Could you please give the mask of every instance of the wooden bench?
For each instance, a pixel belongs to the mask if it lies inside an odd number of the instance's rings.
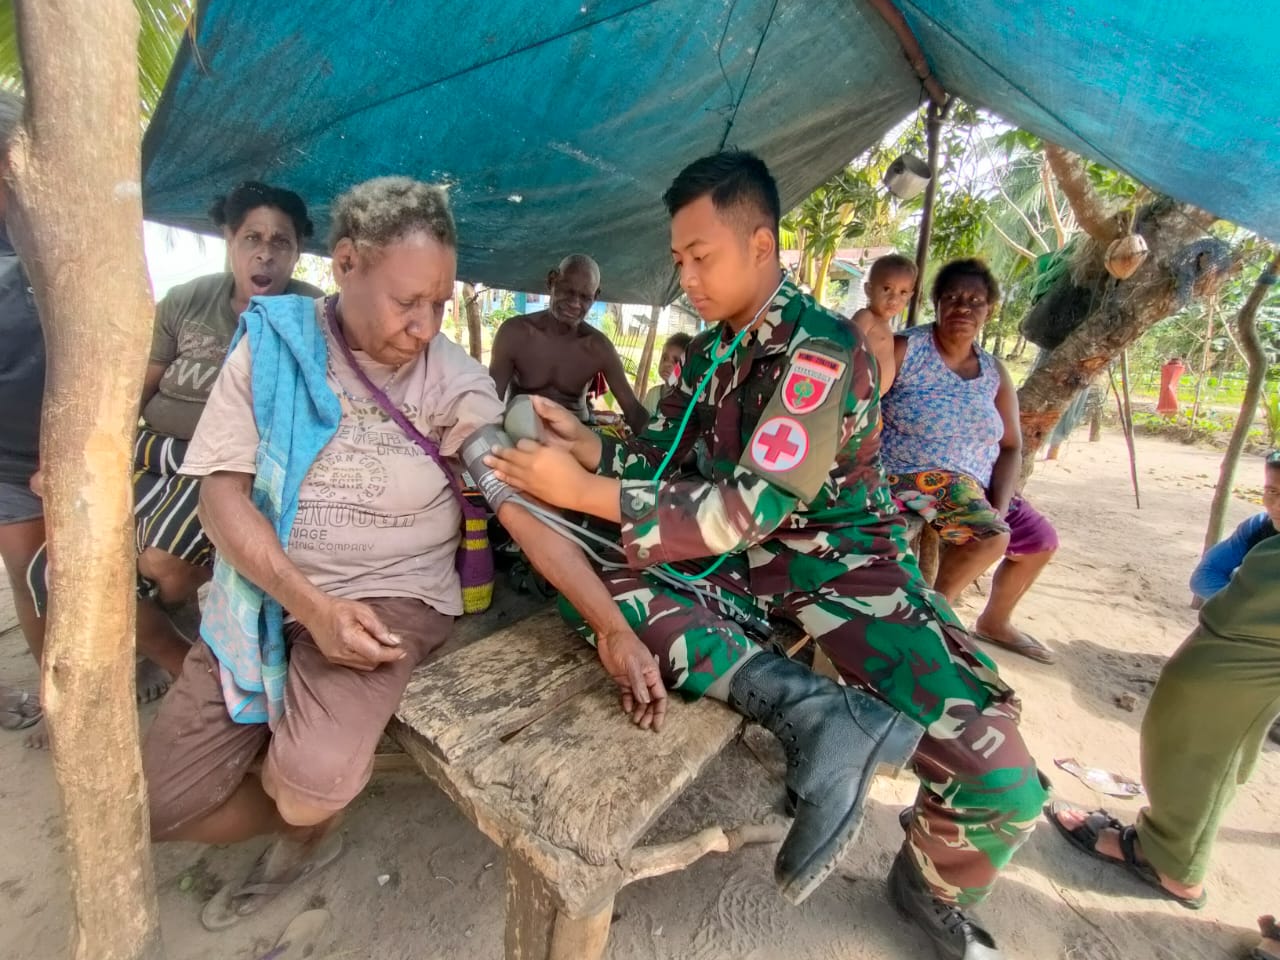
[[[554,611],[542,611],[438,657],[416,674],[387,732],[481,831],[503,848],[506,860],[506,960],[595,960],[602,955],[609,932],[615,893],[629,882],[681,869],[710,851],[728,852],[746,843],[780,841],[786,824],[750,825],[731,831],[712,826],[684,840],[650,847],[639,846],[656,819],[741,730],[744,721],[720,703],[704,700],[689,705],[673,695],[662,734],[637,730],[620,713],[617,688],[603,672],[593,649],[576,637]]]

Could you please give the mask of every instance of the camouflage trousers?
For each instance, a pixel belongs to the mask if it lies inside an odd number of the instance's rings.
[[[900,559],[872,559],[814,591],[750,598],[746,558],[733,556],[711,578],[692,585],[704,593],[674,588],[644,570],[601,571],[601,576],[634,630],[659,660],[664,683],[692,699],[702,695],[716,678],[758,647],[731,614],[733,609],[796,621],[822,648],[847,683],[870,691],[927,728],[912,764],[921,785],[907,829],[905,848],[938,898],[964,907],[987,897],[998,874],[1032,830],[1048,797],[1018,727],[1019,703],[987,657],[976,649],[945,600],[925,585],[912,556]],[[562,600],[562,613],[589,643],[595,638],[586,623]]]

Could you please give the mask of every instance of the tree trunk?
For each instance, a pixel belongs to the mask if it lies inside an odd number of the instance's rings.
[[[478,361],[482,361],[483,347],[481,319],[477,292],[473,284],[463,283],[463,299],[468,328],[469,350],[472,357]]]
[[[1097,243],[1087,244],[1080,254],[1086,261],[1064,274],[1031,311],[1053,311],[1079,304],[1082,316],[1063,342],[1031,373],[1018,391],[1023,437],[1023,483],[1030,476],[1040,446],[1074,395],[1152,325],[1186,305],[1188,299],[1212,294],[1233,265],[1209,251],[1191,256],[1189,268],[1195,280],[1181,285],[1170,263],[1188,250],[1189,245],[1204,238],[1205,215],[1194,208],[1161,197],[1140,209],[1135,218],[1135,230],[1144,236],[1152,254],[1132,277],[1119,283],[1106,272],[1103,262],[1105,247]]]
[[[1204,545],[1206,551],[1222,539],[1226,508],[1231,496],[1239,458],[1256,414],[1257,407],[1262,395],[1267,367],[1266,360],[1256,326],[1256,315],[1262,301],[1274,286],[1280,273],[1280,253],[1277,253],[1261,274],[1250,295],[1238,314],[1237,323],[1238,338],[1248,360],[1248,379],[1238,416],[1222,461],[1219,477],[1211,506]]]
[[[16,17],[28,107],[24,125],[12,147],[6,222],[32,281],[47,343],[48,361],[41,452],[53,593],[43,664],[43,694],[52,742],[54,771],[62,796],[75,918],[71,949],[76,960],[151,960],[161,953],[135,695],[134,585],[135,561],[131,474],[132,449],[153,314],[143,256],[137,51],[139,19],[132,0],[18,0]]]
[[[635,392],[637,397],[642,399],[648,388],[648,383],[656,339],[656,333],[662,307],[654,304],[651,309],[651,315],[645,342],[637,369],[637,374],[635,380]]]

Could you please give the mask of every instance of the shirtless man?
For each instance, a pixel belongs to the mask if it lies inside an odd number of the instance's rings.
[[[599,294],[600,272],[595,260],[583,254],[575,254],[565,258],[548,276],[549,308],[531,315],[511,317],[499,327],[493,346],[490,369],[499,397],[522,394],[541,395],[570,409],[584,424],[592,421],[585,393],[598,373],[603,373],[632,431],[640,431],[648,421],[648,413],[632,391],[618,355],[608,337],[583,321]]]

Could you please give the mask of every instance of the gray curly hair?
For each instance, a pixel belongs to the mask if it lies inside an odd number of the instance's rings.
[[[350,238],[362,255],[374,254],[412,234],[421,232],[433,237],[443,245],[456,249],[457,243],[456,229],[445,188],[401,176],[389,176],[372,179],[356,185],[338,198],[332,206],[329,246],[331,252],[343,238]]]

